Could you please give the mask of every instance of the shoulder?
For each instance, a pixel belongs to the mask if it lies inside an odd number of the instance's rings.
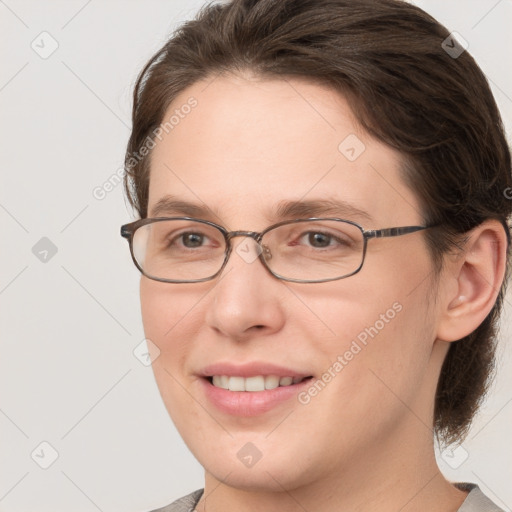
[[[464,483],[457,483],[456,486],[462,490],[466,490],[470,492],[457,512],[505,512],[499,507],[484,494],[476,484]],[[204,489],[199,489],[175,501],[169,505],[152,511],[153,512],[192,512],[199,501],[203,493]]]
[[[476,484],[466,483],[456,483],[455,486],[462,490],[469,491],[469,493],[461,506],[457,512],[504,512],[502,508],[499,507],[484,494]]]
[[[152,511],[153,512],[192,512],[197,504],[203,493],[204,489],[199,489],[185,496],[180,498],[169,505]]]

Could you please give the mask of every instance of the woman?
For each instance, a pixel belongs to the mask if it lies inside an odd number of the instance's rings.
[[[134,91],[133,128],[126,153],[126,192],[141,219],[121,227],[142,276],[140,286],[143,323],[161,396],[181,436],[205,470],[205,486],[160,511],[278,510],[283,511],[501,511],[475,484],[447,482],[434,457],[434,436],[446,444],[462,442],[488,384],[494,358],[495,334],[508,268],[510,202],[505,191],[511,187],[510,156],[497,108],[484,76],[461,42],[421,9],[398,0],[259,0],[207,5],[194,20],[184,24],[142,70]]]

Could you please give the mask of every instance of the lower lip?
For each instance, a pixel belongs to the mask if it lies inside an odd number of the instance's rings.
[[[257,416],[266,412],[294,397],[304,388],[310,385],[311,378],[308,378],[299,383],[258,392],[231,391],[214,386],[207,378],[201,378],[202,385],[207,398],[219,409],[225,413],[232,415],[243,417]]]

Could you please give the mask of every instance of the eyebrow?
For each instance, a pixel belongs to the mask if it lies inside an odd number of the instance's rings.
[[[287,218],[300,218],[330,216],[345,218],[349,219],[356,218],[367,221],[373,222],[372,216],[367,212],[346,201],[332,198],[321,199],[302,201],[281,201],[270,217],[278,221]]]
[[[370,222],[374,221],[373,217],[367,212],[346,201],[332,198],[309,200],[282,200],[266,214],[268,221],[272,223],[290,219],[328,216],[344,218],[348,220],[355,218]],[[215,207],[209,207],[204,204],[199,204],[178,199],[171,195],[166,195],[159,199],[151,209],[149,217],[155,217],[171,215],[180,215],[208,220],[220,219],[221,215]]]
[[[173,215],[177,214],[190,217],[205,218],[220,217],[219,212],[214,208],[210,208],[203,204],[198,204],[187,201],[177,199],[171,195],[166,195],[159,199],[151,209],[150,212],[150,217],[156,217],[168,215]]]

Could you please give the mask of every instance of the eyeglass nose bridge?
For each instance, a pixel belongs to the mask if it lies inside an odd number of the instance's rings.
[[[232,251],[232,245],[231,240],[236,237],[249,237],[253,239],[259,246],[262,250],[263,259],[263,263],[272,258],[272,255],[269,247],[264,244],[260,244],[264,233],[259,232],[249,231],[243,231],[239,230],[225,233],[225,236],[228,247],[228,251],[226,255],[226,263]]]
[[[262,233],[258,232],[248,231],[232,231],[226,233],[226,237],[229,241],[230,240],[235,237],[242,236],[247,236],[253,238],[255,241],[259,243],[259,239],[261,239],[261,237]]]

